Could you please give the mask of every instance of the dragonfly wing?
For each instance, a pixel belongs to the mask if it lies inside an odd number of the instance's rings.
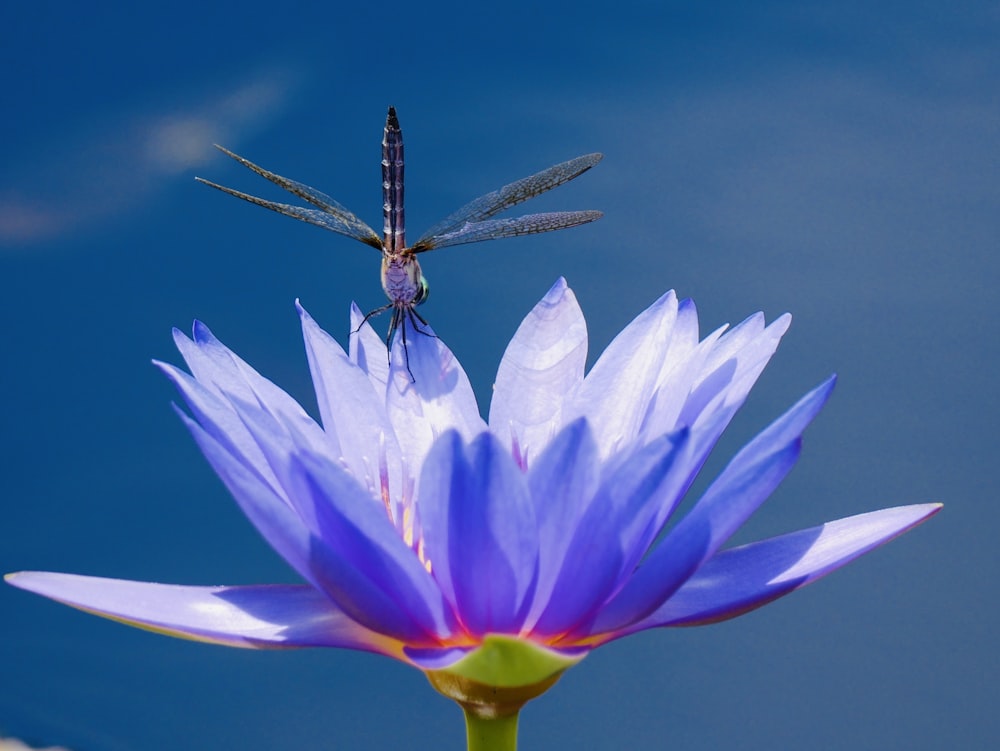
[[[479,223],[498,213],[556,187],[578,176],[598,163],[604,157],[600,152],[586,155],[555,165],[535,174],[516,181],[470,202],[430,228],[413,247],[426,246],[426,242],[432,238],[447,235],[461,228],[467,223]]]
[[[421,241],[412,247],[413,252],[421,252],[438,248],[484,241],[546,232],[575,226],[593,221],[604,215],[601,211],[590,210],[582,211],[541,213],[503,219],[489,219],[484,221],[468,222],[457,230]]]
[[[375,232],[352,212],[341,204],[325,194],[309,186],[273,173],[217,144],[218,149],[252,171],[293,194],[312,204],[339,221],[334,223],[350,229],[348,231],[334,230],[381,249],[381,241]],[[250,197],[240,192],[224,188],[208,181],[197,178],[202,182],[244,199],[291,216],[296,216],[273,207],[286,204],[275,204]],[[312,222],[331,229],[327,224]]]
[[[355,239],[382,250],[382,241],[370,227],[349,212],[344,216],[324,211],[268,201],[212,182],[201,178],[194,178],[200,182],[223,192],[251,203]]]

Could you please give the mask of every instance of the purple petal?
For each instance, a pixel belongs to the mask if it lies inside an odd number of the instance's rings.
[[[601,612],[592,629],[593,633],[615,631],[648,615],[676,591],[746,520],[766,499],[794,465],[800,452],[801,434],[825,403],[836,380],[832,378],[808,394],[737,454],[685,518],[676,525],[650,554],[621,591]]]
[[[277,480],[267,463],[261,450],[230,402],[218,390],[211,390],[188,374],[169,364],[154,361],[155,365],[163,371],[179,391],[201,428],[234,459],[243,465],[248,472],[259,477],[272,491],[284,497]]]
[[[365,314],[358,308],[356,304],[352,303],[350,312],[351,332],[349,342],[349,358],[354,362],[367,374],[374,389],[384,400],[389,369],[386,345],[373,328],[365,319]]]
[[[529,461],[539,453],[562,425],[564,405],[568,404],[583,381],[587,352],[587,325],[573,293],[561,277],[522,322],[503,355],[496,378],[489,416],[490,429],[507,446],[516,447],[516,454]]]
[[[711,333],[701,342],[697,342],[697,314],[692,300],[685,300],[679,305],[678,318],[663,358],[663,366],[643,423],[643,433],[650,438],[688,426],[696,427],[721,410],[728,410],[731,416],[741,406],[752,386],[773,354],[791,319],[787,314],[765,328],[763,314],[752,315],[728,333],[725,326]]]
[[[397,335],[393,345],[393,354],[387,398],[387,413],[400,445],[406,466],[416,475],[435,439],[449,430],[457,430],[467,442],[485,430],[486,426],[480,415],[473,390],[463,369],[452,353],[427,327],[423,327],[428,333],[416,333],[408,337],[408,357],[413,380],[405,365],[401,336]]]
[[[258,474],[251,471],[237,459],[197,423],[178,409],[178,413],[213,468],[222,480],[244,513],[259,532],[277,553],[283,557],[302,577],[318,588],[317,582],[312,572],[310,531],[292,507],[289,499],[279,495]]]
[[[693,302],[688,299],[678,305],[677,320],[662,356],[662,361],[653,392],[646,406],[641,429],[643,443],[686,426],[679,418],[694,385],[701,376],[704,362],[715,339],[721,334],[722,330],[714,332],[706,341],[699,343],[697,312]]]
[[[435,576],[453,601],[466,629],[472,634],[513,633],[519,630],[536,577],[538,549],[537,525],[525,479],[508,452],[491,433],[482,433],[466,448],[458,434],[453,430],[439,440],[430,453],[420,480],[420,498],[429,500],[418,507],[423,526],[425,551]]]
[[[272,415],[285,430],[293,430],[309,438],[310,445],[316,450],[330,450],[330,441],[322,430],[294,399],[274,384],[261,376],[246,363],[216,339],[205,325],[197,321],[194,325],[195,341],[190,340],[175,330],[175,342],[198,382],[217,395],[230,402],[241,402]]]
[[[668,348],[672,330],[677,319],[678,306],[675,294],[671,291],[663,296],[631,322],[608,346],[585,379],[576,398],[576,405],[569,417],[586,416],[600,444],[600,453],[605,458],[623,444],[631,442],[638,434],[662,367],[664,352]]]
[[[351,620],[320,593],[310,587],[274,585],[269,586],[207,587],[171,585],[45,572],[22,572],[5,577],[10,584],[86,611],[160,633],[199,641],[238,647],[262,648],[337,647],[370,651],[401,658],[398,645]]]
[[[300,445],[289,454],[289,493],[301,515],[317,533],[310,548],[313,558],[312,575],[320,588],[352,618],[374,630],[413,644],[426,643],[448,635],[454,630],[454,623],[441,592],[416,555],[404,542],[390,520],[384,507],[369,496],[346,471],[322,456],[315,455]]]
[[[572,537],[572,531],[577,528],[580,518],[589,506],[598,486],[600,464],[597,457],[597,446],[586,419],[579,419],[564,428],[532,463],[527,478],[538,526],[539,544],[538,580],[534,595],[534,602],[525,623],[525,628],[530,629],[548,604]]]
[[[302,501],[295,496],[292,462],[292,456],[301,446],[307,451],[311,450],[306,440],[300,439],[296,433],[286,430],[273,415],[234,399],[232,404],[248,433],[263,457],[263,467],[277,480],[277,493],[288,502],[312,536],[319,536],[319,530],[312,515],[304,511]],[[377,494],[369,494],[368,501],[378,497]]]
[[[629,632],[660,626],[704,625],[732,618],[755,609],[816,580],[915,527],[941,510],[941,504],[922,504],[880,510],[833,521],[820,526],[723,551],[705,563],[672,597],[650,616],[631,628]]]
[[[792,317],[787,313],[782,315],[771,324],[766,326],[763,313],[754,313],[721,336],[706,362],[707,373],[731,359],[739,359],[751,363],[766,362],[771,356],[775,348],[775,342],[779,341],[790,325]],[[772,329],[766,337],[762,337],[768,329]]]
[[[606,478],[575,529],[565,530],[572,538],[564,555],[560,571],[547,606],[533,627],[532,632],[549,636],[562,634],[589,623],[597,609],[621,583],[623,577],[634,568],[643,552],[636,541],[649,538],[648,531],[659,510],[656,501],[662,498],[675,499],[672,489],[678,475],[685,476],[687,467],[678,458],[683,455],[687,440],[687,432],[664,436],[639,450],[619,465],[616,471]]]
[[[686,402],[680,418],[683,424],[697,425],[701,419],[719,409],[730,409],[732,414],[744,402],[752,387],[776,350],[781,339],[791,323],[791,316],[787,314],[781,316],[765,328],[763,315],[759,313],[748,318],[723,336],[713,345],[705,360],[699,380],[694,384]]]
[[[312,420],[297,402],[277,386],[263,377],[217,339],[203,323],[195,320],[193,341],[178,331],[174,331],[175,343],[196,379],[205,386],[228,398],[238,398],[249,403],[260,402],[261,406],[290,423]]]
[[[382,493],[381,483],[383,476],[389,483],[388,494],[391,499],[400,499],[402,495],[402,472],[399,447],[385,412],[385,390],[378,395],[372,390],[369,378],[346,354],[337,342],[317,325],[301,305],[296,305],[300,314],[308,359],[325,432],[339,449],[341,456],[356,478],[376,496]]]
[[[417,509],[423,540],[423,555],[430,566],[431,572],[446,599],[454,605],[456,601],[456,583],[453,579],[453,569],[449,561],[451,545],[449,507],[453,494],[458,502],[465,498],[463,476],[465,472],[464,449],[461,437],[452,430],[439,438],[426,456],[417,487]]]
[[[296,444],[297,435],[276,430],[272,415],[238,404],[247,427],[279,482],[289,507],[192,421],[185,419],[197,441],[246,514],[273,547],[305,578],[359,623],[375,631],[409,643],[427,643],[449,634],[454,628],[441,594],[412,551],[404,544],[380,502],[367,493],[346,470],[321,455],[314,454],[305,443]]]

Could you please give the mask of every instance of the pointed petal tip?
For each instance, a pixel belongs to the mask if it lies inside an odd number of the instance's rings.
[[[570,292],[569,287],[565,277],[560,276],[545,294],[543,299],[546,303],[553,304],[561,300],[568,290]]]
[[[193,323],[192,329],[194,341],[198,343],[206,343],[214,341],[215,338],[208,326],[196,318]]]
[[[940,512],[944,507],[944,503],[940,502],[930,502],[922,504],[915,504],[910,508],[917,509],[921,509],[923,512],[923,519],[928,519]]]
[[[661,626],[694,626],[715,623],[742,615],[814,582],[919,526],[942,509],[940,502],[900,506],[862,513],[805,529],[723,551],[710,560],[638,630]]]
[[[823,527],[862,531],[870,534],[873,529],[882,534],[875,547],[886,543],[917,527],[941,511],[944,505],[938,501],[918,504],[909,504],[885,508],[873,511],[865,512],[826,523]]]
[[[789,409],[762,432],[739,453],[738,458],[745,452],[753,452],[768,444],[776,448],[794,443],[801,444],[803,434],[825,406],[831,395],[836,384],[836,374],[829,377],[804,395]]]
[[[811,416],[807,419],[811,421],[815,415],[819,412],[828,400],[832,393],[837,383],[837,374],[833,373],[823,381],[808,392],[788,411],[791,412],[805,406],[809,403],[813,405],[807,410]]]
[[[45,596],[49,596],[43,591],[39,591],[39,582],[43,587],[47,577],[52,575],[48,572],[31,571],[29,570],[8,573],[4,575],[4,581],[8,584],[22,590]]]
[[[29,591],[48,596],[45,592],[39,591],[39,585],[44,586],[45,582],[55,577],[64,576],[59,574],[53,574],[52,572],[36,571],[27,570],[9,573],[4,575],[4,580],[9,584],[25,591]]]
[[[301,303],[300,299],[296,298],[294,303],[296,311],[300,319],[301,324],[304,326],[308,324],[312,324],[315,325],[315,321],[311,315]]]
[[[832,373],[814,390],[825,394],[827,399],[834,389],[838,380],[838,374]]]
[[[772,329],[776,332],[778,336],[782,336],[786,333],[790,326],[792,321],[792,316],[788,311],[779,316],[767,326],[768,329]]]
[[[660,296],[644,313],[651,311],[654,309],[660,309],[665,307],[673,309],[678,306],[678,301],[676,291],[671,289]]]
[[[181,388],[183,382],[187,379],[193,378],[186,372],[172,364],[156,360],[153,360],[152,363],[167,379],[177,387]]]
[[[174,343],[179,349],[185,343],[190,343],[191,340],[186,333],[177,327],[172,327],[171,332]]]
[[[172,364],[157,360],[151,360],[153,366],[158,370],[176,387],[180,388],[182,379],[188,374]]]
[[[355,301],[352,301],[350,306],[349,315],[349,325],[350,331],[349,336],[353,337],[358,336],[365,327],[370,328],[370,323],[365,320],[365,315]]]

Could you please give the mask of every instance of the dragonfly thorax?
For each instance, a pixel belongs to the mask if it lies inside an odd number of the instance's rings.
[[[381,278],[384,292],[392,304],[397,307],[412,307],[425,302],[429,294],[429,286],[414,255],[410,254],[387,254],[383,256]]]

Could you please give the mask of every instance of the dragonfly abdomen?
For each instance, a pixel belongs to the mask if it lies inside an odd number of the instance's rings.
[[[405,248],[404,181],[404,155],[402,134],[394,108],[390,106],[384,131],[382,167],[383,181],[384,251],[390,254],[398,253]]]

